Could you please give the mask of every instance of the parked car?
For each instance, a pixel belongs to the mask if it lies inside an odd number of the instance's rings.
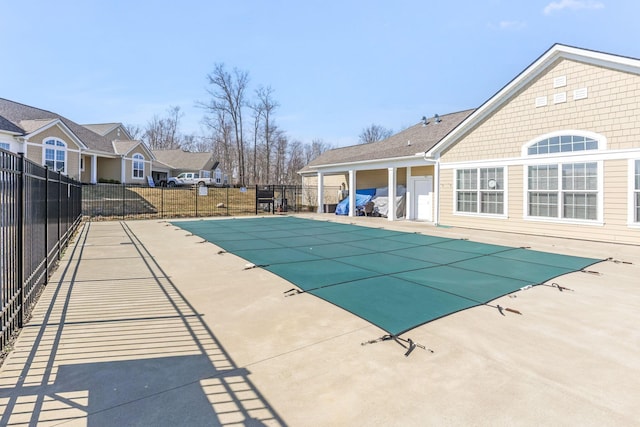
[[[214,180],[210,177],[205,177],[200,175],[202,174],[195,172],[184,172],[175,177],[169,177],[167,180],[167,187],[190,186],[194,185],[201,186],[210,186],[214,185]]]

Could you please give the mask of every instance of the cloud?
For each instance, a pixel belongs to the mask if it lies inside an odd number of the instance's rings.
[[[523,21],[511,20],[512,21],[507,20],[503,20],[496,24],[492,23],[488,24],[488,27],[495,30],[519,30],[525,28],[527,25],[527,23]]]
[[[544,9],[544,14],[548,15],[556,11],[567,9],[573,10],[588,9],[600,9],[604,8],[604,4],[601,2],[593,0],[561,0],[549,3]]]
[[[506,30],[515,29],[521,29],[525,27],[526,27],[526,23],[522,21],[502,21],[498,24],[498,28]]]

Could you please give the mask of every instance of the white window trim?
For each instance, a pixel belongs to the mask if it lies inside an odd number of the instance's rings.
[[[57,151],[61,151],[61,147],[57,145],[49,146],[45,141],[53,141],[62,143],[64,146],[64,170],[60,172],[65,175],[68,175],[69,164],[68,163],[68,153],[69,151],[67,143],[59,138],[53,137],[45,137],[40,145],[42,148],[42,165],[46,165],[46,153],[47,149],[53,149],[48,147],[53,147],[54,153]],[[54,167],[56,160],[54,155]],[[53,170],[55,171],[55,166]]]
[[[596,161],[555,161],[547,160],[523,165],[524,170],[522,171],[523,181],[523,219],[527,221],[542,222],[562,224],[572,224],[602,226],[604,225],[604,193],[604,169],[602,160]],[[554,165],[558,165],[558,194],[562,194],[562,166],[566,164],[573,164],[576,163],[597,163],[597,183],[598,187],[597,192],[597,220],[566,219],[561,217],[563,209],[562,197],[558,197],[558,218],[530,216],[529,213],[529,200],[528,196],[529,190],[528,186],[529,180],[529,166]]]
[[[630,158],[628,161],[628,226],[631,228],[640,228],[640,217],[637,222],[635,218],[635,176],[635,162],[640,161],[640,157],[635,158]]]
[[[453,176],[452,195],[452,201],[453,215],[457,216],[489,218],[498,219],[507,219],[508,217],[509,196],[508,179],[508,166],[496,165],[485,165],[479,166],[475,165],[466,167],[462,166],[452,169]],[[503,168],[504,189],[503,192],[504,195],[503,200],[503,214],[495,214],[476,212],[459,212],[457,209],[457,171],[463,169],[474,169],[478,170],[478,178],[480,169],[486,169],[489,168]],[[482,191],[476,189],[477,192]],[[477,203],[481,203],[479,199]]]
[[[576,156],[583,155],[587,153],[596,153],[606,151],[607,147],[607,139],[602,135],[593,132],[580,130],[572,130],[568,130],[556,131],[538,136],[523,145],[521,153],[523,158],[534,158],[538,159],[551,158],[562,156],[566,157],[569,156]],[[528,154],[528,148],[543,140],[554,137],[566,136],[569,135],[573,135],[586,137],[598,141],[598,149],[594,150],[587,150],[572,152],[551,153],[543,154],[536,154],[532,155]]]
[[[139,153],[134,153],[131,158],[132,172],[132,179],[137,180],[144,180],[145,178],[146,163],[145,159],[143,155]],[[135,165],[136,161],[142,163],[142,176],[140,177],[136,177],[135,174]]]
[[[9,147],[8,148],[4,148],[9,151],[13,151],[12,148],[12,143],[7,141],[0,141],[0,144],[6,145],[5,144]],[[1,146],[0,148],[2,148]]]

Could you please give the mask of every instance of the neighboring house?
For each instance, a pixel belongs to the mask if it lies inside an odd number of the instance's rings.
[[[365,157],[354,155],[360,145],[326,153],[301,171],[303,176],[345,173],[350,177],[349,188],[375,187],[386,173],[389,189],[402,180],[407,184],[407,219],[423,219],[436,224],[518,233],[640,244],[640,60],[556,44],[476,110],[464,117],[433,145],[415,153],[414,158],[422,160],[420,168],[406,158],[403,166],[394,154],[381,159],[371,152]],[[321,194],[323,182],[320,178],[318,187]],[[342,160],[340,150],[347,154]]]
[[[228,181],[227,177],[219,166],[219,162],[215,160],[212,152],[191,152],[181,149],[173,149],[171,150],[152,150],[155,160],[153,164],[153,178],[156,183],[160,184],[165,183],[168,177],[174,177],[183,172],[195,172],[200,173],[202,177],[209,177],[213,178],[216,186],[228,186]]]
[[[16,153],[24,153],[26,158],[60,172],[84,183],[117,182],[132,184],[146,184],[151,171],[152,153],[141,141],[135,141],[131,139],[122,125],[118,123],[87,125],[80,125],[58,114],[12,101],[0,98],[0,148],[5,148]]]

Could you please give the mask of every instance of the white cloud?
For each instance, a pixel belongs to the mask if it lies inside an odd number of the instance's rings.
[[[567,9],[573,10],[588,9],[600,9],[604,8],[604,4],[602,2],[591,0],[561,0],[549,3],[544,9],[544,14],[548,15],[556,11]]]
[[[525,28],[528,24],[524,21],[510,20],[504,20],[496,24],[494,23],[489,23],[488,26],[490,29],[497,30],[506,30],[504,31],[513,30],[519,30]]]
[[[521,29],[525,27],[526,27],[526,23],[522,21],[501,21],[498,25],[500,29],[508,30],[513,29]]]

